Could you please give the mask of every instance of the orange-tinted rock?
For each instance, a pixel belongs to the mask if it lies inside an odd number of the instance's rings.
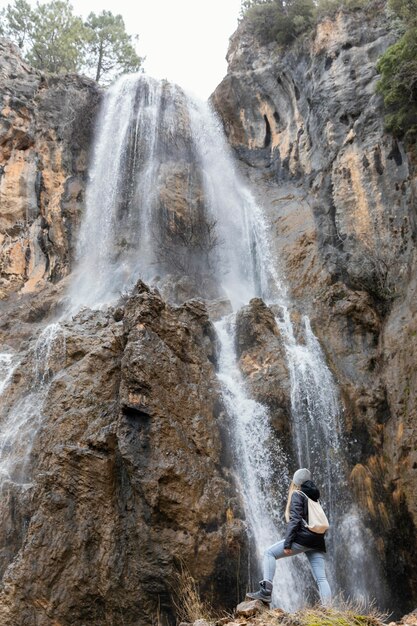
[[[24,63],[17,48],[5,40],[0,40],[0,54],[2,61],[2,70],[0,78],[0,236],[4,238],[0,253],[0,297],[4,298],[10,293],[23,289],[27,292],[39,292],[47,281],[57,281],[69,273],[73,256],[74,236],[82,209],[89,150],[97,107],[101,97],[99,88],[93,81],[74,75],[62,77],[45,76]]]

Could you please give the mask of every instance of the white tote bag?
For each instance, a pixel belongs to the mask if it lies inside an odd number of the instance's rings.
[[[308,501],[308,523],[304,520],[305,527],[306,527],[313,532],[320,534],[324,534],[329,528],[329,522],[319,501],[315,501],[311,499],[303,492],[299,491],[302,495],[306,497]]]

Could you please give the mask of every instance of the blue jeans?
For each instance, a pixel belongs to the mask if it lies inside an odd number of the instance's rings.
[[[330,604],[331,600],[331,592],[329,584],[326,577],[325,568],[325,557],[323,553],[296,543],[293,543],[291,547],[292,553],[290,556],[303,553],[306,553],[314,578],[318,586],[320,596],[321,604],[326,605]],[[264,580],[273,581],[276,567],[276,560],[287,556],[284,552],[284,539],[266,549],[264,554],[263,569]]]

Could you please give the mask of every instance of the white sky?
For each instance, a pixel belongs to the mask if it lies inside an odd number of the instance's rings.
[[[139,34],[138,54],[146,57],[145,66],[146,73],[157,78],[166,78],[193,92],[201,98],[207,98],[214,90],[226,73],[226,64],[225,57],[228,45],[228,40],[236,28],[241,0],[72,0],[75,14],[86,17],[90,11],[97,13],[107,9],[115,14],[122,13],[128,34]],[[0,7],[6,6],[12,0],[0,0]]]

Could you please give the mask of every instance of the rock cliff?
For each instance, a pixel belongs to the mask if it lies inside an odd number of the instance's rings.
[[[8,464],[9,481],[4,482],[0,521],[0,564],[3,580],[0,596],[0,622],[6,626],[51,626],[55,624],[112,624],[121,619],[125,625],[149,624],[173,618],[171,596],[175,587],[175,573],[184,565],[201,584],[203,593],[228,608],[244,591],[246,575],[246,539],[240,503],[228,465],[228,450],[222,434],[226,427],[214,365],[217,347],[214,330],[201,301],[191,301],[173,310],[159,296],[140,282],[133,294],[116,308],[102,313],[86,309],[69,321],[63,322],[42,369],[34,363],[40,351],[32,348],[18,367],[3,401],[14,406],[29,378],[24,372],[33,372],[32,391],[29,410],[33,412],[38,391],[43,388],[43,411],[38,417],[37,433],[27,458],[27,434],[23,428],[14,444],[22,446],[22,460]]]
[[[5,40],[0,40],[0,52],[2,60],[1,76],[0,146],[0,297],[4,298],[13,291],[33,292],[40,289],[48,281],[56,283],[70,272],[76,233],[83,201],[89,150],[98,105],[102,94],[95,82],[76,75],[61,77],[47,76],[26,65],[20,58],[17,48]]]
[[[386,563],[389,581],[400,572],[410,584],[402,596],[407,607],[417,591],[415,563],[406,556],[408,542],[415,546],[417,475],[415,448],[417,430],[413,394],[415,383],[415,254],[416,176],[412,161],[402,144],[384,132],[382,101],[376,93],[378,56],[398,37],[383,3],[373,3],[362,10],[340,11],[333,17],[322,18],[313,33],[284,50],[273,44],[261,45],[256,39],[247,20],[243,20],[230,42],[227,75],[211,97],[244,172],[267,210],[274,230],[275,251],[290,288],[294,309],[308,313],[341,390],[344,407],[344,427],[350,436],[349,459],[352,487],[381,538],[379,549]],[[255,378],[245,356],[241,367],[252,385]],[[282,372],[274,373],[276,388],[282,389]],[[263,354],[262,338],[252,352]],[[266,384],[264,380],[257,390],[261,395]],[[403,531],[408,539],[398,539]]]
[[[79,76],[50,77],[24,65],[14,47],[2,40],[0,135],[0,342],[22,356],[1,399],[10,418],[1,426],[11,434],[0,446],[8,477],[3,483],[0,510],[0,616],[4,626],[51,626],[61,624],[149,624],[173,619],[172,585],[182,562],[201,583],[203,594],[227,609],[243,596],[248,574],[248,549],[242,504],[234,482],[227,442],[228,425],[216,374],[218,346],[211,320],[230,310],[230,302],[190,300],[178,306],[168,305],[159,292],[139,283],[133,293],[108,310],[85,310],[56,324],[72,263],[84,197],[92,135],[102,94],[94,82]],[[344,407],[343,421],[348,440],[350,486],[377,535],[377,546],[400,612],[412,608],[417,596],[415,549],[417,470],[414,390],[416,386],[415,171],[402,145],[384,132],[381,102],[375,91],[377,58],[397,36],[381,3],[363,11],[343,12],[320,21],[314,33],[285,50],[259,45],[244,20],[230,42],[228,74],[212,97],[243,171],[267,212],[272,227],[274,251],[290,290],[295,331],[302,313],[308,314],[338,383]],[[250,395],[270,408],[274,428],[287,443],[291,438],[289,373],[275,312],[255,298],[236,315],[236,350]],[[173,243],[181,245],[201,201],[201,180],[178,127],[176,141],[185,153],[179,162],[167,149],[166,162],[160,171],[159,207],[168,229],[167,251]],[[159,284],[162,295],[178,303],[196,294],[218,296],[216,286],[202,280],[204,267],[196,280],[162,275]],[[176,264],[166,256],[160,264],[165,273]],[[8,451],[15,446],[23,450],[11,464]]]

